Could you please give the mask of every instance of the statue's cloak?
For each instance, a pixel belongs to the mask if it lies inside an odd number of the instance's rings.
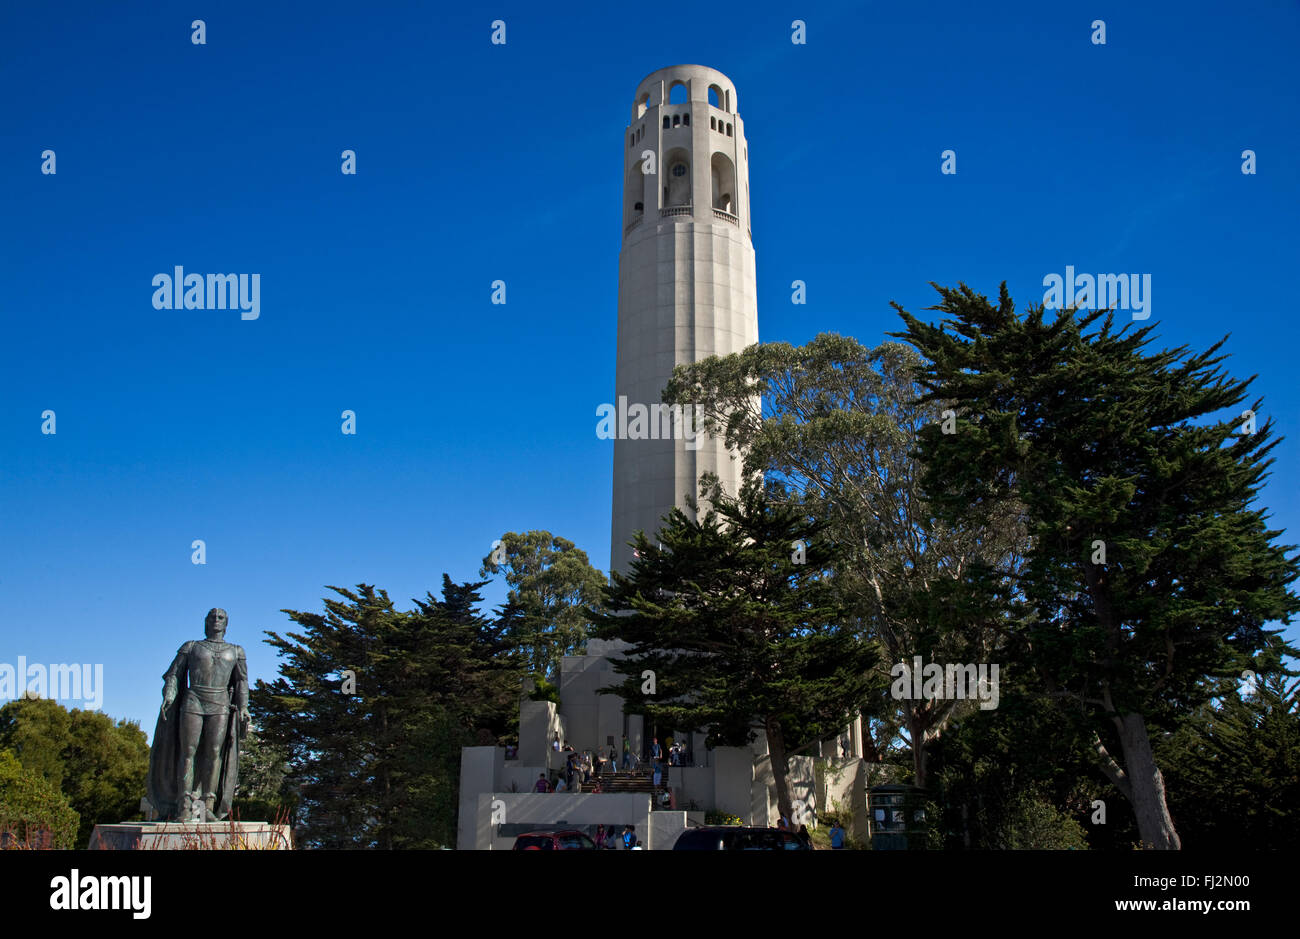
[[[147,784],[147,797],[160,820],[177,820],[181,813],[184,793],[180,792],[182,757],[180,742],[181,708],[188,691],[188,670],[182,666],[192,644],[187,642],[181,649],[167,675],[175,675],[178,680],[177,695],[169,706],[160,711],[156,724],[151,748]],[[221,770],[214,813],[219,820],[229,816],[234,797],[238,773],[240,722],[237,708],[232,704],[228,714],[226,734],[220,749]]]
[[[147,785],[147,797],[159,820],[175,820],[180,812],[180,772],[181,762],[179,732],[179,719],[180,707],[185,692],[181,691],[165,710],[161,710],[157,720],[152,740]]]

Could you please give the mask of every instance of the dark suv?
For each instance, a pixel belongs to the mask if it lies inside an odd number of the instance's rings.
[[[740,827],[735,826],[714,826],[690,829],[681,833],[672,850],[810,850],[809,846],[803,845],[794,834],[774,828]]]
[[[585,834],[574,829],[548,831],[534,831],[518,835],[514,844],[513,850],[597,850],[594,842]]]

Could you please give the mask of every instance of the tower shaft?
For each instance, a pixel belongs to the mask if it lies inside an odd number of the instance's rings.
[[[740,351],[758,341],[754,250],[750,229],[747,145],[732,82],[713,68],[689,65],[657,70],[639,84],[623,146],[625,152],[623,242],[620,256],[615,407],[636,416],[639,405],[649,417],[640,425],[629,419],[627,435],[615,438],[614,459],[611,569],[627,572],[633,553],[626,543],[641,529],[653,540],[662,518],[675,506],[688,511],[685,500],[698,494],[698,478],[707,471],[716,474],[729,492],[735,493],[741,476],[739,457],[720,440],[702,435],[688,412],[679,420],[658,405],[675,366]]]

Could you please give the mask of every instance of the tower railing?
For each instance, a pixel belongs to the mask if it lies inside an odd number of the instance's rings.
[[[738,227],[739,223],[738,216],[732,214],[724,210],[716,208],[713,208],[713,214],[715,218],[729,222]]]
[[[689,204],[685,205],[681,205],[669,206],[661,208],[660,213],[661,218],[665,218],[679,216],[688,216],[693,214],[693,206]]]
[[[640,223],[643,217],[642,215],[637,215],[625,228],[625,235],[627,234]]]

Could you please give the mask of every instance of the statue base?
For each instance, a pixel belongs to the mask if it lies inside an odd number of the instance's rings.
[[[96,825],[89,841],[89,850],[292,850],[291,826],[260,822],[226,820],[216,822],[146,821]]]

